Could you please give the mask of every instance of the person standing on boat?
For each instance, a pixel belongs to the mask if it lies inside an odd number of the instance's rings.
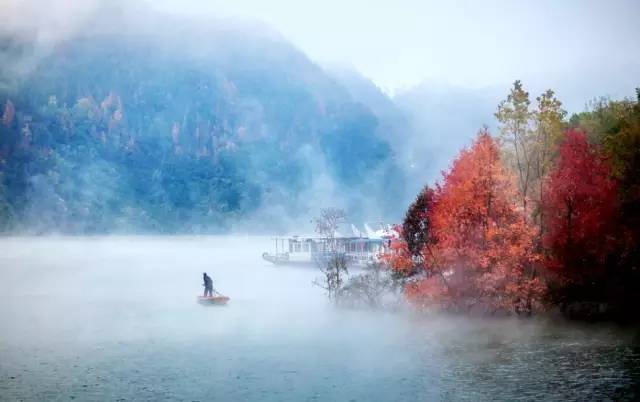
[[[203,271],[203,281],[204,281],[203,285],[205,288],[204,293],[204,297],[208,297],[207,296],[211,297],[213,289],[211,276],[210,278],[205,271],[204,273]]]

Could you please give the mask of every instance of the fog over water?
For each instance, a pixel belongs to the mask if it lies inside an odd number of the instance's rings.
[[[608,326],[560,324],[542,320],[500,320],[417,316],[409,312],[362,311],[334,308],[312,281],[320,275],[316,268],[272,266],[260,258],[262,251],[273,249],[273,241],[267,237],[225,237],[3,238],[0,243],[0,400],[309,400],[365,401],[380,400],[570,400],[633,399],[640,375],[640,349],[632,331]],[[211,275],[216,289],[232,298],[226,307],[204,307],[195,302],[201,290],[203,270]]]
[[[538,96],[551,87],[570,117],[596,96],[635,99],[640,73],[640,0],[537,2],[399,0],[395,2],[258,0],[217,1],[169,0],[0,0],[0,401],[138,401],[531,401],[640,400],[640,333],[637,327],[567,322],[553,312],[530,319],[441,315],[413,311],[400,296],[393,308],[359,309],[336,306],[315,282],[323,273],[315,266],[277,266],[261,259],[262,252],[275,252],[273,236],[242,236],[237,234],[313,233],[317,214],[330,207],[344,209],[346,227],[338,232],[350,236],[350,222],[357,226],[401,223],[409,205],[427,184],[433,186],[461,150],[470,145],[482,126],[497,136],[501,128],[494,114],[515,80],[522,80],[535,110]],[[520,255],[499,256],[491,275],[518,261],[516,286],[525,294],[521,278],[535,266],[515,218],[520,204],[499,220],[515,228],[491,236],[521,239],[496,243],[519,249]],[[440,235],[433,202],[425,202],[418,235],[429,245]],[[215,289],[231,299],[226,306],[201,306],[202,272],[210,274]],[[358,288],[348,281],[344,288],[365,300],[381,277],[373,274]],[[442,270],[442,279],[466,266],[461,257]],[[551,138],[546,128],[530,118],[531,129]],[[619,233],[636,233],[616,216]],[[587,299],[585,304],[602,309],[608,305]],[[408,281],[434,273],[422,269]],[[443,245],[442,256],[460,250]]]

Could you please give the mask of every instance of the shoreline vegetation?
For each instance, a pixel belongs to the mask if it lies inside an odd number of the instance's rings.
[[[403,281],[403,292],[410,304],[417,308],[460,314],[491,316],[513,315],[526,317],[556,311],[568,319],[633,323],[640,321],[640,218],[640,88],[636,100],[615,101],[603,98],[592,103],[587,110],[568,119],[553,91],[549,90],[540,95],[534,107],[520,81],[516,81],[506,100],[499,104],[496,116],[501,125],[498,135],[493,138],[486,128],[481,130],[469,148],[463,149],[436,185],[425,186],[407,212],[404,221],[397,229],[400,235],[382,258],[393,276]]]

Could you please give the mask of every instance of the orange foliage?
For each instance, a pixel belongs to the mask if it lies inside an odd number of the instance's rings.
[[[535,267],[540,260],[540,255],[534,251],[535,229],[526,223],[522,215],[516,208],[516,192],[514,180],[507,172],[500,160],[498,146],[487,132],[480,132],[472,147],[461,152],[448,172],[443,175],[443,183],[437,187],[430,218],[430,234],[434,241],[425,245],[422,254],[425,258],[422,278],[407,287],[407,294],[417,305],[439,307],[451,310],[492,312],[501,311],[528,313],[537,306],[544,288],[540,280],[535,277]]]
[[[411,275],[414,269],[414,263],[405,241],[401,238],[391,239],[390,247],[380,257],[382,262],[395,272],[404,277]]]

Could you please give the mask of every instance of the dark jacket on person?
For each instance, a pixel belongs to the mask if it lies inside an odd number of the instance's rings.
[[[203,273],[203,279],[205,288],[212,288],[212,279],[205,273]]]

